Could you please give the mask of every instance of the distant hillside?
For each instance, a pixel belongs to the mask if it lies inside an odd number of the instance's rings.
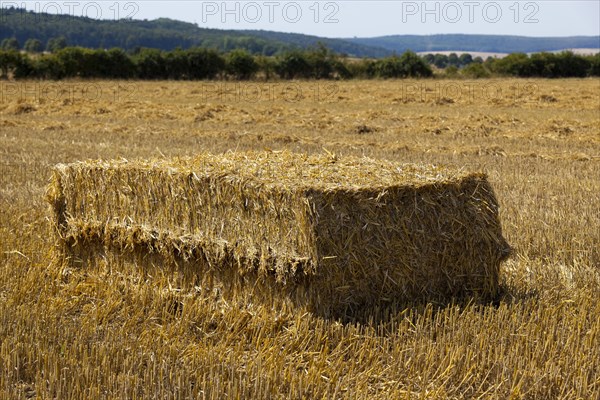
[[[414,35],[399,35],[368,38],[359,38],[345,39],[357,44],[379,47],[399,53],[409,50],[420,52],[453,51],[457,49],[468,52],[512,53],[519,52],[528,53],[575,48],[591,48],[596,49],[600,48],[600,36],[549,37],[526,37],[520,36],[486,35],[445,34],[441,35],[418,36]]]
[[[306,48],[315,45],[320,42],[335,52],[341,54],[345,54],[360,57],[380,58],[392,55],[394,52],[381,47],[370,45],[365,45],[353,42],[349,40],[327,38],[301,34],[259,30],[245,30],[236,32],[247,34],[265,39],[285,43],[300,48]]]
[[[358,57],[381,57],[391,54],[390,51],[366,45],[358,44],[339,39],[328,39],[312,36],[261,31],[224,30],[201,28],[194,24],[163,18],[151,21],[143,20],[98,20],[82,17],[36,13],[19,9],[2,9],[2,22],[0,26],[0,40],[15,37],[22,46],[29,39],[39,39],[45,47],[51,38],[65,37],[68,46],[80,46],[90,48],[107,48],[118,47],[129,51],[139,47],[145,47],[172,50],[178,47],[187,48],[198,46],[226,51],[236,48],[244,48],[254,54],[272,55],[294,48],[306,48],[322,40],[332,51]]]
[[[570,48],[600,48],[600,37],[551,37],[539,38],[514,36],[453,34],[424,36],[402,35],[367,38],[335,39],[299,34],[259,30],[226,30],[202,28],[195,24],[163,18],[152,20],[99,20],[82,17],[37,13],[14,8],[2,8],[0,16],[0,41],[7,38],[17,38],[21,48],[28,39],[39,39],[44,48],[51,39],[65,37],[67,46],[80,46],[90,48],[108,48],[117,47],[130,51],[143,47],[171,50],[177,48],[204,47],[227,51],[237,48],[243,48],[254,54],[274,55],[296,48],[305,49],[321,42],[334,52],[354,57],[380,58],[410,50],[417,52],[451,51],[507,53],[520,52],[530,53]]]

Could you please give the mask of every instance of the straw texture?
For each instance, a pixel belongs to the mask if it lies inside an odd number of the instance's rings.
[[[309,156],[287,152],[248,152],[217,155],[203,154],[196,157],[170,160],[118,161],[89,161],[55,166],[47,195],[54,215],[59,246],[64,258],[74,262],[92,259],[95,253],[123,255],[135,253],[139,260],[159,256],[162,263],[171,264],[182,261],[197,267],[198,274],[210,274],[222,281],[237,275],[260,280],[264,290],[280,291],[318,310],[402,299],[443,299],[470,294],[486,297],[496,296],[500,263],[509,253],[498,218],[498,204],[485,175],[434,166],[395,163],[365,158],[338,158],[332,155]]]

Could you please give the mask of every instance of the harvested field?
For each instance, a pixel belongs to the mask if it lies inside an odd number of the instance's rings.
[[[18,92],[10,81],[0,83],[0,253],[0,398],[78,399],[85,398],[265,398],[321,398],[398,399],[433,398],[591,399],[600,397],[600,206],[600,80],[494,80],[475,81],[292,82],[294,91],[282,92],[283,83],[183,82],[29,82]],[[166,268],[136,260],[103,259],[92,268],[54,262],[55,233],[45,197],[53,166],[85,160],[180,160],[206,153],[221,155],[248,151],[300,153],[318,157],[365,157],[380,162],[444,165],[453,170],[484,172],[495,193],[502,232],[515,253],[499,266],[498,295],[493,303],[481,300],[419,303],[391,302],[333,318],[311,313],[307,307],[228,297],[220,288],[208,290],[187,268]],[[266,97],[251,99],[243,93],[257,86]]]

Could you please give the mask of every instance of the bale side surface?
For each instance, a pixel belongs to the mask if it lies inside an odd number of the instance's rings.
[[[494,297],[498,291],[498,278],[500,263],[509,255],[509,247],[503,237],[497,211],[498,205],[492,189],[483,174],[472,174],[456,182],[447,182],[418,187],[404,186],[389,187],[383,192],[369,189],[361,190],[312,193],[311,200],[315,205],[318,218],[316,226],[317,250],[323,265],[319,269],[323,276],[316,282],[324,284],[320,291],[323,296],[334,298],[340,303],[371,303],[396,299],[446,299],[468,295],[475,295],[485,298]]]
[[[144,164],[130,163],[78,163],[55,168],[51,193],[51,201],[63,238],[75,243],[78,237],[95,237],[109,244],[118,244],[123,250],[136,243],[146,243],[148,251],[188,258],[198,245],[205,250],[210,259],[220,260],[220,251],[228,252],[237,260],[240,270],[258,268],[264,273],[275,274],[280,281],[285,281],[300,268],[307,272],[315,268],[314,239],[306,217],[306,202],[301,191],[281,190],[266,187],[259,182],[245,181],[230,172],[211,175],[182,168],[147,168]]]

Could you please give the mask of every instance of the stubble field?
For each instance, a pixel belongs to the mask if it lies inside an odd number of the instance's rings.
[[[78,399],[349,398],[380,399],[405,398],[592,399],[600,397],[600,80],[498,80],[478,81],[265,82],[0,82],[0,398]],[[377,312],[385,317],[370,320],[327,320],[298,309],[279,309],[260,304],[225,301],[215,292],[205,293],[184,275],[171,271],[120,266],[92,269],[65,268],[52,260],[53,239],[45,193],[52,164],[88,159],[169,157],[249,149],[364,156],[403,162],[443,164],[487,172],[501,206],[500,215],[504,233],[515,254],[501,266],[502,295],[495,303],[415,304]]]

